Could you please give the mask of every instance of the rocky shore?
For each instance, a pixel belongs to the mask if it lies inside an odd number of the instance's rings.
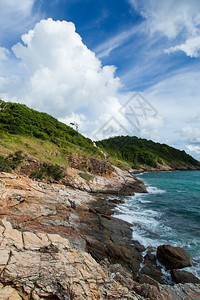
[[[150,248],[146,249],[136,241],[132,241],[132,231],[129,224],[112,216],[115,205],[124,199],[114,197],[110,198],[106,194],[132,194],[136,192],[146,192],[144,184],[128,173],[117,168],[112,170],[113,176],[103,176],[97,175],[86,178],[80,175],[80,170],[68,168],[61,183],[50,182],[45,183],[34,180],[25,175],[0,173],[0,294],[0,299],[113,299],[200,299],[200,285],[197,279],[190,279],[189,284],[187,274],[170,267],[171,273],[174,281],[172,286],[165,281],[161,269],[155,261],[158,257],[165,265],[167,259],[165,253],[169,256],[181,260],[183,250],[171,249],[171,255],[168,247],[162,252],[162,258],[158,252],[156,257]]]
[[[133,174],[137,174],[145,172],[160,172],[177,171],[191,171],[200,170],[200,168],[199,166],[185,165],[187,166],[182,165],[182,166],[177,165],[171,166],[158,164],[158,166],[154,168],[152,167],[141,167],[138,169],[133,169],[129,171]]]

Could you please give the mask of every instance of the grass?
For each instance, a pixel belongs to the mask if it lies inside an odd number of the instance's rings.
[[[79,176],[87,181],[91,180],[93,177],[93,176],[87,173],[79,173]]]
[[[66,147],[63,148],[47,140],[43,140],[33,137],[28,137],[21,135],[14,135],[7,133],[0,133],[0,153],[3,155],[8,155],[20,150],[24,153],[23,154],[33,159],[36,159],[42,162],[49,164],[53,164],[61,166],[68,166],[67,154],[81,154],[90,157],[90,155],[91,154],[80,147],[70,144]],[[99,153],[99,151],[96,152],[98,153],[91,155],[98,159],[102,159],[102,157]]]

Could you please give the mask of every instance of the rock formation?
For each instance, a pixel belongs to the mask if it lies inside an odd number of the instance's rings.
[[[200,280],[195,276],[191,273],[187,271],[183,270],[174,270],[174,269],[170,271],[172,278],[173,279],[175,283],[200,283]]]
[[[161,263],[163,263],[166,267],[168,269],[180,269],[185,267],[192,266],[191,258],[188,252],[186,251],[182,248],[178,247],[174,247],[170,245],[160,245],[157,249],[157,257]]]
[[[64,185],[68,186],[85,191],[89,192],[100,193],[104,193],[126,195],[132,195],[136,192],[140,192],[144,193],[147,192],[144,183],[138,179],[126,170],[122,170],[114,166],[107,162],[104,162],[94,158],[89,158],[82,155],[78,155],[73,157],[71,156],[68,157],[69,161],[71,167],[63,167],[62,169],[64,177],[60,182]],[[43,168],[45,164],[27,157],[23,164],[19,169],[20,174],[25,174],[29,176],[33,172],[38,171]]]
[[[111,213],[116,201],[121,201],[120,198],[113,201],[107,201],[106,196],[93,194],[56,183],[45,183],[33,180],[23,175],[0,173],[0,277],[0,299],[22,300],[35,299],[58,299],[62,300],[69,299],[101,299],[163,299],[184,299],[197,299],[200,295],[200,284],[194,284],[162,285],[149,274],[141,274],[139,282],[137,276],[142,260],[142,254],[145,249],[141,244],[131,243],[132,232],[129,223],[113,218]],[[155,261],[150,252],[146,254],[146,260],[150,267],[150,261]]]

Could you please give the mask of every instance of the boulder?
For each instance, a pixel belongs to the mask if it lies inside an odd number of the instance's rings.
[[[185,267],[192,266],[190,254],[182,248],[180,247],[174,247],[170,245],[160,245],[157,249],[157,259],[168,269],[180,269]]]
[[[171,273],[170,271],[173,281],[174,279],[175,283],[200,283],[200,279],[199,279],[191,273],[187,271],[179,270],[171,270]]]

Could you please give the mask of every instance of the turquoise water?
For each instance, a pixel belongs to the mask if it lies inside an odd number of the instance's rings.
[[[175,172],[145,173],[136,176],[147,184],[148,194],[137,194],[134,196],[126,197],[124,204],[117,206],[115,216],[131,223],[133,230],[133,239],[138,241],[145,246],[152,246],[156,247],[161,244],[169,244],[182,247],[190,253],[194,260],[195,266],[191,268],[187,268],[187,270],[192,271],[196,276],[200,277],[200,171],[179,171]]]

